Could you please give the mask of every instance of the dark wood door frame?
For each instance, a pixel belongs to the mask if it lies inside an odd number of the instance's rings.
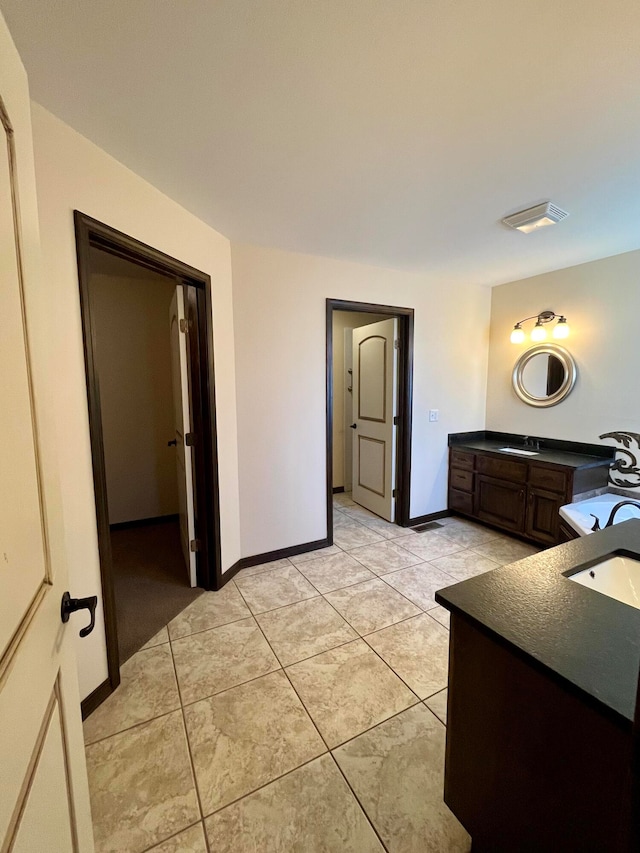
[[[211,281],[208,275],[76,210],[74,214],[89,416],[89,421],[96,508],[99,554],[108,664],[108,679],[83,701],[83,716],[89,715],[120,683],[115,600],[114,596],[99,383],[95,355],[95,330],[91,315],[90,292],[90,248],[97,248],[174,279],[184,288],[186,317],[189,328],[188,343],[189,386],[192,431],[195,436],[193,459],[196,532],[199,548],[197,555],[197,584],[206,589],[219,589],[222,585],[218,464],[214,376]]]
[[[326,299],[326,451],[327,533],[329,544],[333,544],[333,311],[343,311],[387,315],[398,319],[399,349],[398,376],[398,410],[399,414],[396,477],[396,522],[402,526],[408,526],[410,522],[410,491],[413,379],[414,309],[333,299]]]

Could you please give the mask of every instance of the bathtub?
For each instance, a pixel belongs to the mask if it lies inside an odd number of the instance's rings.
[[[633,497],[610,493],[606,493],[593,498],[562,506],[559,511],[562,518],[581,536],[590,535],[595,522],[594,515],[598,518],[601,530],[605,527],[614,506],[618,503],[625,500],[635,500],[640,502],[640,494]],[[640,507],[629,505],[621,508],[617,513],[614,520],[614,524],[633,518],[640,518]]]

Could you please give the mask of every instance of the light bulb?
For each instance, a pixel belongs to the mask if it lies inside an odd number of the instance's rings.
[[[539,320],[535,325],[531,332],[531,340],[535,342],[540,342],[545,340],[547,336],[546,330]]]
[[[520,324],[516,324],[513,329],[511,333],[510,339],[513,344],[518,344],[522,343],[525,339],[525,333]]]
[[[565,339],[569,336],[570,328],[567,322],[565,317],[560,317],[557,324],[553,329],[552,335],[556,339]]]

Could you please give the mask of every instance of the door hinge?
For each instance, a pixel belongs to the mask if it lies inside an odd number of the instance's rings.
[[[392,493],[392,497],[395,498],[396,498],[397,494],[397,490],[395,489],[393,489]]]
[[[185,445],[188,447],[193,447],[195,444],[195,433],[191,432],[189,432],[185,434]]]
[[[179,322],[179,326],[180,332],[187,334],[189,326],[188,321],[186,318],[181,318]]]
[[[394,342],[394,348],[396,349],[400,349],[400,341],[399,339],[395,339]]]
[[[190,551],[192,552],[196,552],[200,551],[200,540],[198,539],[192,539],[194,540],[190,540]]]
[[[393,425],[398,425],[400,421],[400,417],[398,416],[394,416],[393,421]]]

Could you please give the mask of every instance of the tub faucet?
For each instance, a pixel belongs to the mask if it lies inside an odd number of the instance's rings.
[[[608,520],[605,525],[605,529],[613,525],[615,516],[620,508],[626,505],[631,505],[636,507],[640,510],[640,502],[635,501],[631,500],[623,500],[616,504],[613,508],[611,512]]]

